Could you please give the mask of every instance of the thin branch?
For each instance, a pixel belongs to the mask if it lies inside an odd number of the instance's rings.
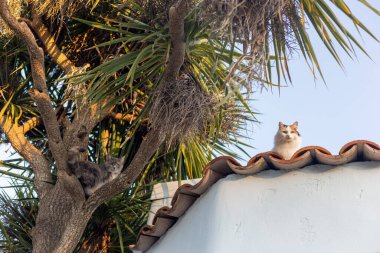
[[[36,190],[40,198],[43,198],[46,193],[51,189],[53,180],[51,175],[49,162],[45,159],[41,152],[25,138],[24,132],[24,128],[19,126],[14,121],[13,123],[11,117],[4,116],[0,118],[0,128],[5,134],[12,146],[25,160],[29,162],[35,175],[34,183],[35,183]]]
[[[37,45],[36,40],[28,25],[24,22],[19,23],[9,10],[6,0],[0,0],[0,15],[7,24],[24,43],[27,48],[29,53],[34,87],[29,91],[30,95],[36,103],[44,123],[44,125],[48,135],[48,140],[49,146],[57,165],[59,175],[62,170],[68,172],[67,161],[67,156],[60,133],[59,126],[52,103],[48,94],[46,83],[44,64],[44,54],[42,49]]]

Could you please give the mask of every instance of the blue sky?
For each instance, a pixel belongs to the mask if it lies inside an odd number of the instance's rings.
[[[299,127],[303,140],[302,146],[316,145],[324,147],[336,155],[343,145],[352,140],[365,139],[373,141],[380,144],[380,44],[364,34],[360,42],[371,56],[372,60],[357,50],[357,58],[353,60],[346,56],[340,51],[344,65],[343,71],[338,65],[323,46],[316,34],[311,31],[311,39],[315,42],[314,46],[325,78],[326,84],[319,78],[315,81],[302,56],[296,53],[290,63],[293,82],[286,87],[281,88],[280,96],[277,89],[253,93],[252,107],[261,114],[256,117],[262,123],[258,124],[248,124],[246,134],[253,138],[248,142],[256,149],[247,149],[250,156],[273,149],[273,139],[278,127],[278,120],[286,123],[299,122]],[[380,17],[375,15],[356,1],[347,1],[352,11],[376,36],[380,38]],[[353,26],[342,15],[338,15],[350,29]],[[375,8],[380,9],[380,1],[369,1]],[[354,29],[350,30],[357,34]]]

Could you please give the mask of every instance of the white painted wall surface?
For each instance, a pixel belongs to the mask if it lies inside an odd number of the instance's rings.
[[[244,176],[232,175],[216,183],[211,189],[198,199],[183,217],[147,252],[152,253],[380,253],[380,162],[360,162],[337,167],[314,165],[301,170],[285,173],[278,171],[265,171],[255,176]]]

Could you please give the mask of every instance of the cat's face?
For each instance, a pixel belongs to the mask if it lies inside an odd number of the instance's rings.
[[[300,133],[298,131],[298,123],[297,121],[290,125],[286,125],[281,122],[279,122],[279,127],[277,135],[284,141],[289,142],[291,142],[298,139],[300,137]]]
[[[108,163],[107,161],[106,167],[109,172],[118,171],[122,169],[123,165],[123,161],[120,159],[110,156],[108,158]]]

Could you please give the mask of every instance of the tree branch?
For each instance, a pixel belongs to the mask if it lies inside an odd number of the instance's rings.
[[[13,122],[11,118],[3,115],[0,119],[0,128],[5,134],[12,146],[31,166],[35,175],[34,183],[35,183],[36,190],[41,200],[47,192],[47,191],[51,189],[53,181],[51,175],[49,162],[45,159],[41,152],[25,138],[24,133],[24,128],[17,125],[17,123]]]
[[[31,27],[43,44],[47,53],[48,53],[53,60],[55,62],[69,75],[75,72],[76,68],[75,66],[61,50],[57,46],[55,41],[53,37],[50,33],[48,29],[43,23],[41,18],[36,12],[33,8],[33,4],[29,4],[31,5],[32,21],[24,18],[19,18],[19,21],[23,21],[27,23]]]
[[[185,46],[184,23],[184,19],[185,13],[189,5],[187,0],[179,0],[175,5],[170,8],[169,13],[169,30],[171,37],[172,46],[172,50],[166,70],[164,76],[165,79],[175,79],[178,75],[180,69],[184,62],[185,54]]]
[[[66,149],[79,145],[80,146],[87,146],[88,137],[83,135],[82,131],[84,125],[89,133],[105,115],[97,115],[99,106],[97,105],[92,105],[88,107],[87,106],[77,110],[77,115],[81,115],[75,118],[72,123],[64,118],[62,119],[66,130],[64,135],[63,142]],[[47,28],[43,23],[41,18],[35,10],[33,2],[28,2],[31,7],[32,20],[21,18],[18,20],[24,21],[31,27],[43,44],[46,51],[54,61],[56,63],[69,75],[74,74],[78,68],[69,59],[57,46],[55,40]],[[81,102],[76,101],[80,106]]]
[[[101,111],[102,104],[94,104],[85,106],[83,105],[78,107],[75,117],[73,121],[67,128],[64,134],[64,142],[66,149],[68,149],[74,146],[87,146],[88,139],[88,135],[92,130],[102,119],[108,115],[108,111]],[[84,136],[83,129],[88,133]]]
[[[30,58],[34,88],[30,90],[30,95],[36,103],[48,135],[48,139],[49,147],[57,164],[58,174],[62,171],[68,172],[67,161],[67,156],[60,133],[59,126],[47,89],[46,82],[44,64],[44,54],[42,49],[37,44],[34,36],[27,24],[24,22],[19,23],[9,10],[6,0],[0,0],[0,15],[7,24],[24,43],[28,50]]]
[[[33,117],[31,118],[24,123],[22,127],[23,129],[23,134],[25,134],[40,124],[41,124],[41,119],[38,117]]]
[[[151,129],[145,137],[131,163],[121,174],[118,178],[100,188],[92,195],[91,195],[84,206],[87,212],[92,212],[102,203],[110,199],[114,196],[126,190],[136,179],[141,173],[151,158],[157,151],[164,140],[158,137],[159,133],[155,125]],[[180,69],[184,62],[185,54],[184,22],[184,17],[189,5],[188,0],[179,0],[175,5],[170,8],[169,15],[169,29],[173,46],[167,68],[166,68],[162,82],[167,82],[173,79],[177,78]]]
[[[35,10],[35,5],[29,1],[31,8],[32,20],[20,18],[19,20],[24,21],[31,27],[43,44],[46,51],[50,56],[66,73],[68,75],[74,74],[78,68],[75,65],[57,46],[54,38],[51,34],[48,29],[43,23],[41,18]],[[76,145],[87,146],[88,138],[81,135],[82,126],[86,126],[88,132],[105,116],[96,115],[98,107],[97,105],[91,105],[90,107],[86,107],[81,110],[78,110],[78,115],[80,115],[80,121],[77,116],[72,123],[65,118],[64,117],[62,122],[66,130],[63,139],[64,146],[68,149]]]

